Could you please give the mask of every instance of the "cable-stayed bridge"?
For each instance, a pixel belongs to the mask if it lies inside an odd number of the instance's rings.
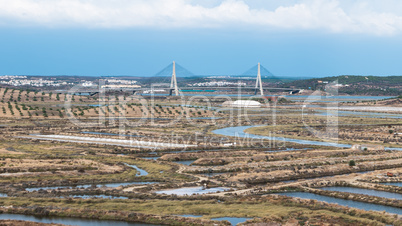
[[[158,77],[158,83],[154,84],[150,87],[138,88],[130,88],[108,89],[102,91],[114,90],[125,91],[129,91],[135,93],[154,92],[155,87],[159,87],[164,90],[168,91],[169,95],[179,96],[181,90],[192,90],[205,91],[213,89],[222,91],[229,90],[231,91],[236,90],[249,91],[247,92],[254,91],[255,95],[260,94],[258,95],[264,96],[264,92],[269,90],[274,91],[274,90],[279,91],[289,92],[291,94],[297,93],[301,91],[301,89],[286,88],[264,87],[262,81],[262,74],[265,78],[276,79],[280,79],[273,75],[270,71],[265,68],[259,63],[241,75],[244,76],[256,76],[256,81],[255,86],[221,87],[208,86],[196,87],[192,86],[188,87],[179,87],[177,81],[177,74],[186,77],[191,76],[195,76],[190,71],[173,61],[173,62],[156,74],[154,77]],[[100,92],[100,90],[84,90],[77,93],[87,93],[90,95],[94,95]],[[168,80],[167,74],[171,74],[169,82]]]
[[[251,87],[246,87],[242,86],[236,87],[214,87],[210,86],[198,87],[180,87],[181,90],[212,90],[210,89],[219,90],[234,90],[238,89],[246,91],[254,91],[256,96],[257,93],[262,96],[264,96],[264,90],[278,90],[290,92],[292,94],[300,92],[300,89],[285,88],[263,87],[262,78],[262,73],[264,73],[265,77],[279,79],[266,69],[267,68],[262,67],[260,63],[250,69],[241,75],[245,76],[249,76],[256,75],[256,85]],[[171,95],[174,93],[177,97],[179,94],[177,84],[177,80],[175,68],[175,62],[173,62],[172,72],[171,83],[169,90],[169,94]],[[257,73],[252,74],[256,69]]]
[[[187,77],[194,76],[194,74],[187,69],[175,62],[173,62],[168,65],[160,71],[153,76],[156,77],[167,77],[165,78],[172,76],[173,72],[177,74],[181,77]],[[175,67],[173,70],[173,66]]]

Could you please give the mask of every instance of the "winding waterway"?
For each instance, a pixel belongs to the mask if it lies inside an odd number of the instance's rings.
[[[125,165],[135,169],[137,170],[137,174],[136,175],[137,177],[142,176],[144,176],[149,175],[147,174],[149,173],[144,170],[139,168],[135,165],[132,165],[125,163]]]

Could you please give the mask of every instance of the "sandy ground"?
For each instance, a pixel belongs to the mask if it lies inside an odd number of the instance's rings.
[[[0,220],[0,225],[3,226],[61,226],[64,224],[59,224],[49,223],[51,224],[43,223],[33,222],[29,221],[11,220]]]
[[[6,148],[1,149],[0,147],[0,154],[25,154],[23,152],[11,151],[4,149]]]

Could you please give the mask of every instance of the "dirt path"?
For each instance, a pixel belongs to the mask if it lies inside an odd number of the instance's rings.
[[[143,186],[139,186],[129,187],[122,190],[125,192],[134,192],[135,189],[138,189],[147,187],[147,185],[141,185]]]
[[[176,172],[184,175],[193,176],[198,178],[198,180],[197,182],[199,183],[203,181],[210,181],[215,183],[219,183],[218,181],[196,174],[192,174],[186,173],[183,171],[187,170],[187,166],[182,164],[179,164],[179,168]],[[136,188],[137,189],[147,187],[147,185],[142,185],[144,186],[137,186],[129,187],[122,190],[125,192],[134,192]],[[186,183],[182,183],[183,186]]]
[[[215,183],[221,183],[217,181],[208,177],[203,176],[198,174],[192,174],[183,172],[188,169],[186,165],[184,165],[180,164],[180,166],[178,170],[175,172],[186,175],[191,176],[197,177],[199,180],[196,182],[207,181],[211,181]]]

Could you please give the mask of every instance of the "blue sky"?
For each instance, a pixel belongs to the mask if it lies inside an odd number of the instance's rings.
[[[369,75],[402,75],[402,65],[399,60],[402,49],[402,3],[395,0],[374,1],[318,0],[287,0],[281,1],[241,0],[117,0],[113,1],[99,0],[0,0],[0,74],[51,75],[119,75],[152,76],[174,60],[197,75],[217,75],[240,74],[259,62],[277,76],[307,77],[318,76],[332,76],[344,74]]]

